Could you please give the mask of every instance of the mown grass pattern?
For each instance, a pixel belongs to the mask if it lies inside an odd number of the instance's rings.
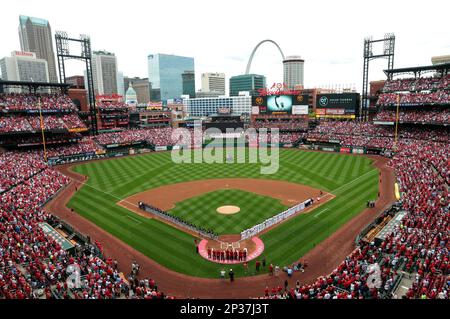
[[[363,210],[368,200],[376,199],[378,188],[378,170],[371,165],[372,160],[364,157],[329,153],[310,152],[283,148],[280,152],[280,168],[275,175],[260,175],[260,164],[239,164],[235,163],[213,164],[173,164],[169,152],[149,154],[81,164],[73,168],[75,172],[89,176],[89,180],[71,199],[68,206],[110,233],[159,263],[173,270],[193,276],[218,278],[222,266],[206,261],[195,253],[194,237],[156,220],[144,218],[116,204],[120,200],[138,192],[163,185],[188,181],[216,178],[230,178],[234,177],[282,180],[311,186],[331,192],[337,197],[308,214],[300,215],[280,225],[261,237],[265,245],[264,256],[267,262],[283,266],[295,261],[335,231],[347,221]],[[258,200],[247,209],[258,215],[261,210],[271,211],[273,205],[261,205],[262,201]],[[244,273],[242,265],[233,268],[237,276],[254,275],[254,263],[250,263],[249,273]],[[245,221],[242,214],[237,214],[238,220],[235,227],[243,228]],[[191,209],[179,213],[188,214],[196,214]],[[328,209],[319,216],[314,216],[324,209]]]
[[[227,234],[238,234],[244,230],[262,222],[268,218],[273,216],[287,209],[288,207],[280,203],[280,200],[240,190],[232,189],[227,189],[207,193],[176,203],[176,207],[169,211],[174,215],[182,218],[185,220],[208,229],[212,229],[220,235]],[[217,208],[226,205],[238,206],[241,210],[237,213],[232,215],[224,215],[217,212]]]

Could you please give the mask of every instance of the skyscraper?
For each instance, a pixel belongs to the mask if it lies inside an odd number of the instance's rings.
[[[230,96],[238,96],[241,91],[249,91],[251,96],[254,96],[258,94],[258,89],[262,89],[266,87],[266,80],[265,76],[261,75],[253,74],[246,74],[242,75],[234,76],[230,78]]]
[[[46,60],[48,65],[49,81],[54,83],[58,82],[57,74],[56,71],[55,56],[53,48],[52,34],[50,25],[48,21],[43,19],[20,15],[19,18],[19,34],[21,49],[23,51],[36,53],[36,58]]]
[[[180,98],[183,93],[183,81],[182,74],[187,71],[194,71],[194,58],[173,55],[161,54],[152,54],[148,55],[148,68],[149,80],[151,87],[151,101],[166,101],[170,99]]]
[[[211,92],[215,92],[219,95],[225,95],[225,74],[223,73],[202,73],[201,77],[201,81],[202,87],[201,89],[203,93]]]
[[[114,93],[118,93],[117,80],[117,59],[114,53],[109,52],[105,51],[94,51],[92,54],[92,67],[94,90],[95,95],[109,95]]]
[[[195,98],[195,72],[193,71],[186,71],[182,73],[182,81],[183,95],[188,95],[192,98]]]
[[[284,84],[286,84],[289,89],[296,89],[300,87],[300,86],[304,87],[304,60],[299,56],[288,56],[283,62],[283,80]]]

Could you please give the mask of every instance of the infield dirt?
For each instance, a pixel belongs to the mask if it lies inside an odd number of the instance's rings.
[[[74,226],[78,231],[90,235],[92,241],[97,240],[103,244],[105,255],[118,260],[119,264],[119,270],[128,273],[133,259],[141,265],[140,271],[141,277],[151,277],[158,283],[158,288],[167,294],[181,298],[245,298],[263,296],[266,285],[270,288],[283,285],[287,278],[290,287],[295,285],[296,280],[300,280],[301,284],[313,283],[317,277],[328,274],[333,271],[355,247],[355,238],[367,224],[371,222],[389,205],[395,201],[394,192],[395,175],[393,169],[386,165],[389,159],[375,156],[366,156],[375,160],[374,164],[380,171],[380,194],[374,208],[367,208],[350,220],[329,237],[316,246],[301,258],[301,262],[308,261],[308,266],[304,273],[296,272],[289,279],[285,273],[277,277],[265,274],[249,277],[238,278],[232,283],[224,280],[193,277],[175,272],[157,263],[151,259],[76,213],[65,206],[75,192],[75,187],[80,187],[85,180],[84,176],[75,173],[70,168],[73,164],[60,166],[56,169],[75,180],[50,202],[44,208]]]

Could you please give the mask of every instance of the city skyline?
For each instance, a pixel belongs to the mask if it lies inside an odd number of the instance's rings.
[[[445,19],[434,19],[432,12],[443,5],[440,1],[429,1],[425,7],[408,6],[404,7],[400,4],[382,1],[372,8],[371,16],[364,15],[364,6],[355,1],[343,1],[338,4],[330,1],[320,1],[313,4],[289,2],[275,3],[268,1],[258,1],[259,6],[231,1],[221,8],[209,8],[203,0],[195,3],[203,10],[193,11],[187,19],[183,14],[192,4],[176,1],[168,1],[164,3],[144,3],[134,2],[135,6],[128,6],[119,10],[108,10],[107,19],[98,18],[103,1],[92,3],[82,0],[69,13],[52,2],[43,0],[38,3],[26,1],[5,8],[5,17],[0,23],[3,31],[0,57],[8,56],[10,52],[21,48],[16,26],[20,14],[47,19],[51,24],[53,33],[58,30],[64,30],[74,37],[81,33],[88,34],[92,40],[93,50],[107,50],[116,54],[120,71],[129,76],[147,77],[147,55],[153,52],[195,57],[196,63],[196,86],[200,87],[202,72],[222,72],[226,74],[227,93],[229,77],[243,74],[251,51],[257,43],[264,39],[272,39],[278,43],[286,55],[300,55],[305,61],[305,87],[325,86],[333,84],[354,84],[361,93],[363,39],[368,36],[381,37],[388,32],[394,32],[397,37],[395,67],[431,64],[431,57],[435,55],[448,54],[450,50],[450,40],[446,35]],[[249,72],[266,75],[268,84],[283,81],[282,61],[276,48],[268,43],[259,48]],[[137,30],[163,24],[164,32],[149,32],[148,41],[142,41],[141,32],[132,32],[123,26],[128,20],[130,15]],[[291,12],[299,12],[299,18],[286,19],[280,15],[278,24],[262,18],[274,7]],[[234,18],[210,31],[204,27],[205,18],[219,14]],[[370,80],[385,79],[382,69],[386,67],[385,61],[376,61],[371,65]],[[421,14],[423,24],[432,23],[436,32],[432,36],[418,23],[409,22],[408,15]],[[67,76],[82,74],[82,66],[75,63],[68,64]],[[384,3],[400,16],[394,22],[383,19],[386,9]],[[165,12],[171,12],[171,21],[190,21],[183,24],[183,33],[179,30],[177,25],[164,23],[168,16]],[[108,1],[110,9],[119,5],[119,1]],[[256,32],[248,33],[257,23],[261,19]],[[83,10],[84,5],[89,5],[93,10]],[[148,12],[153,12],[151,21],[147,19]],[[134,45],[124,45],[123,38]],[[78,17],[83,13],[83,25]],[[235,10],[238,3],[241,10]],[[142,9],[137,11],[137,4]],[[199,36],[183,36],[191,34]]]

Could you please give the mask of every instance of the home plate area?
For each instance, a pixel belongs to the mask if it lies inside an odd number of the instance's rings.
[[[212,262],[223,264],[238,264],[250,261],[261,255],[264,250],[264,244],[259,237],[254,237],[250,240],[238,241],[229,243],[227,242],[217,241],[202,239],[198,245],[199,254],[204,258]]]

